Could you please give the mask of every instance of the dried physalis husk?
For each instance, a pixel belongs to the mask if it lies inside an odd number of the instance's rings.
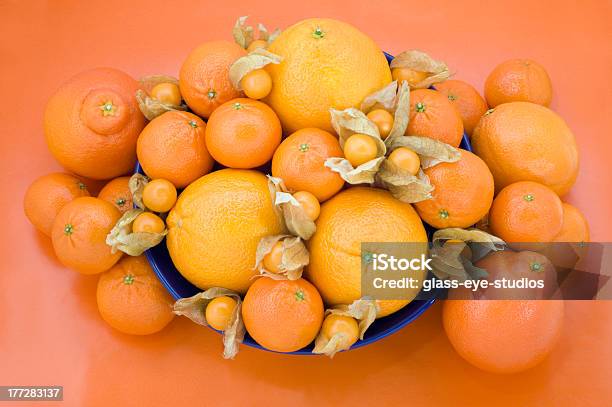
[[[238,59],[230,66],[229,75],[230,80],[235,89],[242,90],[241,81],[247,74],[257,69],[260,69],[269,64],[279,64],[283,58],[262,48],[257,48],[249,54]]]
[[[373,159],[354,168],[347,159],[340,157],[333,157],[329,158],[325,161],[324,165],[340,175],[347,183],[354,184],[373,183],[377,172],[384,158],[386,151],[386,146],[380,136],[377,126],[367,118],[365,114],[359,110],[354,108],[350,108],[340,111],[332,108],[330,109],[331,119],[331,123],[339,138],[340,145],[343,149],[348,138],[354,134],[363,134],[373,139],[376,143],[377,149],[376,158]]]
[[[275,279],[283,279],[296,280],[301,278],[303,269],[309,262],[309,254],[301,238],[297,236],[285,235],[264,236],[260,241],[257,248],[255,269],[262,275]],[[263,261],[264,258],[280,240],[282,243],[282,251],[281,262],[279,266],[281,273],[274,273],[264,268]]]
[[[171,83],[178,86],[178,80],[174,77],[163,75],[154,75],[141,78],[140,83],[140,88],[136,92],[136,99],[140,109],[143,114],[148,120],[152,120],[162,114],[168,111],[187,111],[187,105],[183,103],[179,105],[174,105],[160,102],[160,101],[150,96],[151,90],[157,85],[161,83]]]
[[[392,162],[388,160],[384,160],[376,176],[376,185],[387,190],[397,199],[403,202],[410,203],[414,203],[426,200],[432,198],[432,193],[434,189],[429,180],[421,169],[416,176],[409,172],[397,166]]]
[[[122,217],[117,222],[106,238],[106,244],[111,246],[111,250],[114,254],[119,250],[131,256],[138,256],[148,249],[159,244],[168,233],[167,229],[160,233],[140,232],[132,232],[132,225],[137,216],[146,211],[139,209],[132,209],[124,213]]]
[[[300,237],[304,240],[308,240],[316,232],[316,225],[306,213],[304,209],[298,201],[288,191],[282,179],[274,177],[268,176],[268,185],[274,207],[283,220],[286,228],[292,235]]]
[[[146,208],[144,204],[142,199],[144,188],[148,183],[150,181],[149,178],[140,173],[136,173],[129,179],[128,185],[130,192],[132,196],[132,201],[137,208],[145,210]]]
[[[245,23],[249,16],[240,16],[237,20],[232,30],[232,34],[235,41],[238,45],[245,49],[248,47],[253,40],[253,33],[254,31],[252,26],[247,26]]]
[[[355,301],[349,305],[340,305],[326,311],[326,315],[333,314],[351,317],[358,321],[359,329],[359,339],[363,340],[366,331],[376,318],[380,308],[375,300],[365,297]],[[345,339],[341,333],[336,334],[329,338],[326,337],[320,332],[315,341],[313,353],[320,354],[324,354],[332,358],[337,352],[348,349],[345,345]]]
[[[262,40],[266,41],[268,45],[272,43],[281,33],[281,29],[277,28],[271,33],[267,29],[264,24],[260,23],[258,24],[259,38],[261,40]]]
[[[410,90],[407,84],[404,82],[398,87],[397,81],[394,81],[382,89],[366,97],[361,105],[361,110],[366,114],[375,109],[382,109],[386,110],[393,115],[393,125],[385,141],[386,146],[388,146],[387,140],[394,137],[403,136],[409,123],[410,99]]]
[[[223,355],[225,359],[233,359],[238,352],[240,343],[242,343],[246,330],[241,315],[241,309],[242,301],[240,295],[228,289],[217,287],[213,287],[191,297],[177,300],[174,305],[173,312],[177,315],[185,316],[199,325],[208,326],[206,319],[206,306],[215,298],[225,296],[233,298],[237,304],[233,311],[227,328],[223,333],[224,354]]]
[[[450,77],[449,67],[443,62],[435,60],[425,53],[417,50],[403,51],[393,59],[390,65],[390,69],[399,68],[406,68],[423,75],[422,79],[413,83],[408,84],[411,89],[427,88],[436,83],[444,81]]]

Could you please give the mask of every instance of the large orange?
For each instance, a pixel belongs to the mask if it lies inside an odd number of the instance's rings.
[[[358,107],[364,97],[382,88],[391,82],[391,73],[387,62],[381,50],[373,40],[349,24],[332,19],[314,18],[301,21],[283,31],[267,49],[271,52],[281,56],[284,60],[279,64],[268,64],[266,69],[272,77],[273,85],[271,92],[265,100],[279,116],[285,132],[290,133],[302,128],[314,127],[333,132],[329,112],[329,108],[344,109],[350,107]]]
[[[361,297],[361,242],[427,242],[427,236],[421,220],[410,204],[404,203],[392,197],[390,193],[384,190],[366,187],[354,187],[341,192],[322,205],[319,217],[316,222],[317,230],[307,243],[310,254],[310,263],[307,267],[306,277],[317,287],[327,305],[349,304]],[[389,315],[411,302],[407,300],[379,300],[381,310],[379,316]],[[419,290],[406,291],[406,296],[416,296]],[[426,244],[422,250],[426,251]]]
[[[551,352],[559,337],[563,326],[564,316],[564,305],[562,301],[514,300],[447,300],[443,306],[443,322],[446,333],[453,347],[468,362],[481,369],[496,373],[516,373],[530,368],[538,364]]]
[[[494,184],[493,177],[486,164],[479,157],[468,151],[460,149],[461,157],[459,161],[452,163],[440,163],[424,171],[434,188],[432,198],[415,204],[416,209],[422,219],[432,226],[439,229],[453,227],[465,228],[474,224],[485,216],[488,212],[493,200],[494,190]]]
[[[578,151],[573,134],[561,117],[548,108],[533,103],[523,102],[515,102],[500,105],[481,119],[472,136],[472,143],[474,150],[488,165],[494,177],[497,191],[514,182],[521,181],[532,181],[539,182],[548,186],[561,196],[567,193],[575,182],[578,173],[579,163]]]
[[[38,178],[29,186],[25,194],[23,203],[25,215],[34,226],[45,235],[50,236],[54,220],[57,215],[64,206],[69,202],[81,196],[90,196],[85,184],[77,178],[71,175],[63,173],[53,173]]]
[[[438,140],[456,147],[460,144],[464,131],[462,119],[457,109],[448,99],[445,95],[436,91],[429,89],[418,89],[410,92],[410,120],[406,130],[405,134],[411,136],[420,136],[429,137]]]
[[[552,99],[552,85],[549,76],[544,67],[532,60],[526,59],[513,59],[504,62],[495,67],[486,79],[484,87],[485,97],[489,106],[494,107],[504,103],[520,101],[536,103],[541,105],[548,106]]]
[[[121,216],[119,210],[108,202],[98,198],[90,197],[80,197],[70,202],[63,207],[55,219],[51,234],[53,246],[58,259],[66,266],[84,274],[96,274],[107,270],[111,267],[120,259],[122,252],[111,253],[111,246],[106,244],[106,237]]]
[[[135,335],[148,335],[162,330],[174,317],[172,310],[173,299],[162,285],[144,256],[126,256],[109,270],[100,276],[97,286],[97,305],[102,318],[112,327],[124,333]]]
[[[215,108],[232,99],[240,97],[242,93],[235,89],[229,80],[229,67],[239,58],[246,55],[246,51],[235,43],[227,41],[213,41],[204,43],[193,50],[182,64],[179,75],[179,83],[181,95],[192,110],[199,115],[208,118]]]
[[[221,164],[227,167],[244,169],[253,168],[263,165],[271,159],[282,138],[282,130],[280,122],[274,111],[264,103],[255,100],[244,98],[237,98],[229,101],[218,107],[209,118],[205,132],[206,144],[213,158]]]
[[[274,154],[272,162],[272,175],[283,179],[287,187],[294,191],[307,191],[315,195],[320,202],[327,200],[339,191],[344,186],[344,181],[339,174],[324,166],[326,159],[332,157],[343,157],[343,153],[337,138],[326,131],[314,128],[305,128],[297,131],[285,139],[280,145]]]
[[[202,289],[218,286],[244,293],[253,281],[252,277],[258,273],[254,269],[258,243],[262,237],[281,233],[283,229],[281,220],[277,215],[273,207],[266,177],[258,172],[249,170],[224,169],[206,175],[190,185],[183,191],[167,219],[169,233],[166,240],[168,249],[175,265],[181,274],[195,285]]]
[[[465,132],[471,135],[480,118],[485,114],[488,108],[485,100],[472,85],[460,80],[448,80],[441,83],[435,84],[436,90],[446,96],[449,101],[457,108],[462,119]]]
[[[562,203],[563,211],[563,221],[561,231],[554,237],[553,241],[558,242],[589,242],[590,238],[589,225],[583,214],[575,207],[567,203]]]
[[[58,162],[67,169],[76,174],[94,179],[110,179],[132,171],[136,160],[136,140],[146,121],[139,109],[134,95],[139,86],[138,82],[122,71],[109,68],[97,68],[79,74],[70,79],[52,96],[47,105],[44,117],[44,130],[49,149]]]
[[[291,352],[296,351],[306,346],[314,340],[323,322],[324,310],[322,299],[314,285],[303,279],[293,280],[279,280],[263,277],[253,283],[246,294],[242,307],[242,315],[245,326],[248,332],[259,344],[268,349],[279,352]]]
[[[152,120],[141,133],[138,139],[137,150],[139,161],[146,175],[153,179],[162,178],[171,182],[178,188],[182,188],[210,171],[213,165],[213,160],[206,146],[205,135],[206,124],[197,116],[189,112],[169,111]]]
[[[99,192],[98,197],[99,198],[111,203],[122,213],[124,213],[133,208],[132,195],[129,186],[130,177],[128,176],[116,178],[107,183]]]

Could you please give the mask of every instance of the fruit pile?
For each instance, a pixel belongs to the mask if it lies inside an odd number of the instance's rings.
[[[357,342],[376,318],[387,316],[407,305],[419,292],[414,289],[406,300],[375,300],[361,296],[361,242],[429,242],[424,223],[436,229],[450,240],[468,243],[479,238],[510,242],[589,241],[588,226],[580,212],[560,199],[574,184],[578,171],[578,155],[574,136],[561,117],[547,107],[552,97],[552,85],[544,68],[530,59],[503,62],[487,77],[484,99],[470,84],[451,78],[447,65],[418,50],[403,51],[389,64],[377,44],[350,24],[330,19],[306,19],[284,30],[268,31],[261,23],[256,31],[242,16],[233,29],[234,41],[207,42],[194,49],[183,62],[178,78],[158,74],[137,80],[115,69],[96,68],[70,78],[49,100],[43,120],[48,150],[69,173],[48,174],[34,181],[25,195],[24,210],[31,223],[51,238],[56,255],[63,264],[83,274],[100,274],[96,299],[102,318],[116,329],[129,334],[151,334],[164,328],[177,313],[224,332],[225,357],[233,357],[246,332],[267,350],[294,352],[314,342],[314,352],[332,356]],[[179,273],[203,292],[175,303],[159,282],[142,253],[157,244],[165,244]],[[88,194],[87,179],[110,180],[95,199]],[[456,323],[444,321],[453,345],[463,347]],[[474,152],[459,148],[465,133],[470,139]],[[145,174],[131,175],[138,161]],[[477,352],[463,349],[468,361]]]

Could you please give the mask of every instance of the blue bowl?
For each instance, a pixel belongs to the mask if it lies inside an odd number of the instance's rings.
[[[350,349],[355,349],[377,341],[397,331],[416,319],[435,302],[438,292],[433,290],[428,293],[421,292],[418,298],[400,310],[388,316],[376,320],[367,331],[363,340],[357,341]],[[145,255],[159,279],[175,300],[192,296],[202,291],[198,287],[194,286],[182,276],[173,264],[165,243],[163,243],[146,251]],[[248,346],[269,351],[257,343],[247,333],[243,343]],[[297,355],[312,355],[312,344],[300,350],[289,354]],[[471,152],[471,147],[468,137],[464,134],[460,147]],[[135,169],[137,173],[145,174],[138,162]],[[393,59],[392,55],[385,53],[388,63]],[[433,229],[428,228],[428,233]]]

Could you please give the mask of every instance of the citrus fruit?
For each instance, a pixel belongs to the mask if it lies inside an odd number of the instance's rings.
[[[374,109],[366,115],[368,119],[375,123],[379,131],[380,136],[383,140],[387,138],[392,128],[394,123],[394,119],[392,115],[387,110],[381,109]]]
[[[346,141],[343,149],[345,157],[351,164],[355,168],[363,164],[376,158],[377,152],[377,145],[373,138],[364,134],[357,133],[350,136]]]
[[[306,278],[315,285],[328,305],[350,304],[361,297],[361,242],[418,242],[424,245],[418,245],[421,254],[427,252],[427,237],[422,222],[410,204],[404,203],[392,197],[390,193],[384,190],[366,187],[353,187],[339,193],[321,206],[321,213],[316,222],[316,232],[307,243],[310,256],[310,262],[306,269]],[[398,310],[411,301],[407,300],[382,300],[378,302],[381,309],[378,316],[386,316]],[[406,289],[406,298],[416,296],[418,289]]]
[[[148,212],[143,212],[134,219],[132,226],[132,231],[135,232],[158,233],[162,233],[165,228],[165,224],[163,220],[158,216],[152,213]]]
[[[308,128],[299,130],[283,140],[273,155],[272,164],[272,176],[282,178],[288,188],[295,191],[307,191],[313,194],[321,202],[327,200],[339,191],[344,186],[344,181],[339,174],[324,166],[326,159],[332,157],[343,157],[343,153],[337,138],[326,131],[314,128]]]
[[[374,41],[351,25],[332,19],[313,18],[301,21],[283,31],[268,47],[269,51],[284,58],[281,64],[269,64],[265,68],[271,75],[273,86],[270,93],[265,100],[278,115],[286,133],[291,133],[303,128],[313,127],[328,131],[333,131],[330,120],[329,108],[343,109],[358,106],[366,96],[382,88],[391,82],[390,69],[383,53]]]
[[[163,178],[173,183],[176,188],[183,188],[212,169],[213,161],[206,145],[205,136],[206,124],[197,116],[188,112],[168,111],[152,120],[145,128],[139,136],[137,144],[137,152],[139,161],[147,176],[154,179]]]
[[[24,212],[29,221],[40,231],[46,235],[51,236],[52,227],[56,216],[65,205],[76,198],[89,195],[86,185],[79,179],[71,175],[63,173],[53,173],[37,178],[28,188],[24,197]]]
[[[357,322],[354,318],[344,315],[330,314],[324,318],[320,333],[325,340],[328,341],[334,336],[338,334],[343,335],[338,347],[340,349],[348,349],[359,339],[359,327]]]
[[[146,184],[143,190],[142,199],[145,207],[153,211],[162,213],[167,212],[173,207],[177,199],[177,191],[172,183],[164,179],[158,178],[160,179],[155,179]]]
[[[496,373],[514,373],[526,370],[540,363],[553,349],[561,333],[564,319],[564,305],[562,301],[485,300],[481,301],[467,300],[450,300],[443,303],[443,325],[450,342],[459,355],[477,368]]]
[[[399,147],[392,151],[389,155],[387,159],[399,168],[408,172],[415,176],[419,172],[420,166],[420,159],[418,155],[412,150],[408,148],[404,147]]]
[[[293,196],[300,204],[303,208],[309,218],[313,221],[317,219],[320,213],[320,204],[316,197],[312,193],[305,191],[298,191],[293,194]]]
[[[247,331],[259,344],[268,349],[279,352],[291,352],[296,351],[306,346],[314,340],[322,324],[324,313],[323,302],[316,288],[310,283],[304,279],[292,280],[276,280],[269,278],[263,277],[256,280],[246,293],[242,307],[243,320]]]
[[[495,179],[496,191],[514,182],[521,181],[536,181],[548,186],[561,196],[567,193],[576,180],[579,164],[578,153],[574,136],[562,118],[548,108],[528,102],[514,102],[500,105],[482,118],[474,131],[471,139],[474,152],[487,163]]]
[[[133,169],[136,159],[136,140],[145,123],[144,117],[140,111],[134,96],[139,87],[138,82],[122,71],[109,68],[98,68],[83,72],[73,77],[61,86],[51,98],[47,104],[44,116],[44,131],[49,149],[57,161],[64,167],[75,174],[94,179],[110,179],[128,173]]]
[[[589,242],[590,238],[589,225],[583,214],[575,207],[567,203],[562,203],[563,211],[563,219],[561,231],[554,237],[553,241],[558,242]]]
[[[205,314],[207,323],[214,329],[221,331],[226,330],[230,322],[232,314],[237,304],[236,300],[228,296],[221,296],[212,299],[206,307]]]
[[[133,208],[132,194],[129,188],[129,183],[130,177],[128,176],[116,178],[108,182],[99,193],[97,197],[111,203],[122,213],[124,213]]]
[[[435,84],[436,90],[445,96],[457,109],[462,119],[465,132],[471,135],[479,120],[486,112],[488,108],[486,102],[483,98],[473,86],[461,80],[448,80],[443,82]]]
[[[563,223],[563,206],[558,196],[549,188],[539,183],[528,181],[522,181],[510,185],[501,190],[494,200],[489,213],[489,223],[492,233],[507,242],[550,242],[561,232]]]
[[[182,100],[179,88],[176,84],[172,83],[159,83],[152,88],[150,96],[165,104],[177,106],[181,104],[181,100]]]
[[[261,99],[265,97],[270,93],[272,86],[272,81],[270,75],[263,69],[255,69],[243,77],[240,83],[246,96],[253,99]]]
[[[247,169],[261,166],[270,160],[281,141],[282,131],[280,121],[272,109],[262,102],[244,98],[238,98],[227,102],[217,108],[210,117],[207,124],[206,133],[206,144],[214,159],[226,167]]]
[[[112,253],[110,246],[106,244],[106,237],[121,216],[119,210],[108,202],[98,198],[90,197],[80,197],[66,204],[60,211],[54,221],[51,234],[54,251],[62,264],[83,274],[96,274],[107,270],[115,264],[121,256],[123,252]]]
[[[280,268],[280,264],[282,263],[282,259],[283,245],[282,241],[277,241],[273,246],[269,253],[266,254],[263,259],[263,265],[266,270],[272,273],[276,273],[277,274],[283,272]]]
[[[273,206],[266,177],[257,171],[224,169],[206,175],[190,185],[182,192],[166,220],[169,232],[166,239],[167,246],[173,262],[181,274],[199,288],[222,287],[244,293],[253,281],[257,245],[262,237],[281,233],[283,229],[281,220],[277,215]]]
[[[431,89],[418,89],[410,92],[410,117],[408,126],[405,133],[406,135],[427,137],[438,140],[458,148],[461,141],[464,130],[462,120],[458,111],[444,95]]]
[[[422,219],[432,226],[439,229],[452,227],[465,228],[475,224],[487,214],[492,204],[494,192],[494,182],[493,177],[484,161],[474,154],[468,151],[460,149],[461,157],[459,161],[452,163],[441,163],[424,170],[434,188],[431,199],[415,203],[415,208]]]
[[[215,41],[202,44],[191,52],[181,67],[179,75],[180,92],[188,106],[198,115],[207,118],[220,105],[232,99],[240,97],[241,93],[232,86],[229,76],[229,67],[239,58],[246,55],[246,51],[235,43],[227,41]]]
[[[96,295],[98,308],[103,319],[112,327],[123,333],[135,335],[148,335],[160,331],[170,323],[174,317],[172,310],[173,301],[152,270],[145,256],[126,256],[109,270],[101,275],[98,282]]]
[[[484,88],[485,92],[485,97],[489,106],[494,107],[504,103],[522,101],[548,106],[552,99],[552,85],[548,74],[544,67],[532,60],[526,59],[512,59],[504,62],[495,67],[486,79]]]

